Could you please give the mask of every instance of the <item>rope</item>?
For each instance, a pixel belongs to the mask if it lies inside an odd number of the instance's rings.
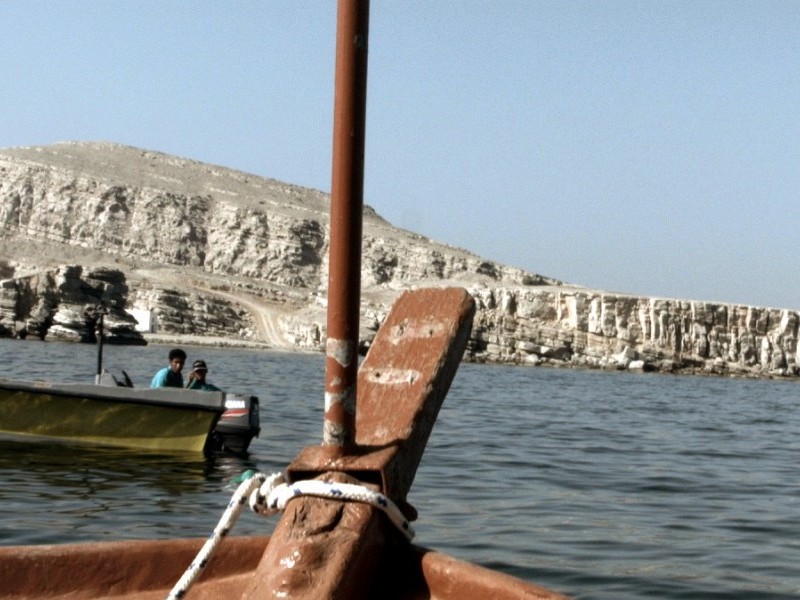
[[[256,474],[242,482],[234,493],[227,507],[214,530],[185,572],[169,593],[167,600],[177,600],[182,598],[208,563],[224,537],[229,533],[239,516],[248,496],[261,485],[266,478],[263,474]]]
[[[304,495],[347,501],[355,501],[369,504],[384,511],[394,525],[410,540],[414,537],[413,528],[396,505],[385,495],[360,485],[343,483],[333,483],[317,480],[309,480],[286,484],[282,473],[277,473],[267,476],[259,472],[241,482],[230,500],[226,509],[212,533],[185,572],[169,593],[166,600],[178,600],[183,598],[191,586],[209,562],[224,538],[232,529],[249,497],[250,509],[259,514],[269,516],[283,510],[291,499]]]
[[[409,522],[395,504],[385,495],[360,485],[343,483],[333,483],[317,480],[308,480],[296,482],[292,484],[286,484],[282,474],[278,473],[272,475],[264,481],[259,488],[251,493],[250,500],[250,507],[254,512],[269,516],[285,509],[286,504],[292,499],[304,495],[348,501],[355,501],[369,504],[384,511],[393,523],[410,541],[415,534]]]

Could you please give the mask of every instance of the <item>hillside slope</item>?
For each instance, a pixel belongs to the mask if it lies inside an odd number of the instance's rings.
[[[161,334],[180,334],[239,340],[293,349],[320,349],[325,336],[324,308],[327,282],[328,196],[322,192],[166,154],[108,143],[79,142],[0,150],[0,273],[5,279],[0,296],[0,325],[8,336],[33,331],[43,335],[59,306],[61,292],[46,283],[45,272],[63,287],[65,272],[71,277],[119,271],[128,285],[120,304],[154,313]],[[486,260],[474,254],[395,227],[365,207],[362,270],[362,337],[367,344],[398,292],[413,286],[456,285],[468,288],[480,305],[467,355],[474,360],[670,370],[684,369],[753,375],[797,375],[798,314],[794,311],[673,299],[643,298],[592,290]]]

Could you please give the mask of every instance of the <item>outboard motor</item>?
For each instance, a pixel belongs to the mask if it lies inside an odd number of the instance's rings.
[[[253,438],[258,436],[260,432],[260,424],[259,401],[258,397],[240,394],[226,393],[225,400],[225,411],[221,416],[213,432],[215,450],[226,451],[237,454],[245,454]]]

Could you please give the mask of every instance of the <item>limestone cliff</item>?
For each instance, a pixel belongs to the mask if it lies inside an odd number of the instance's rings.
[[[320,349],[325,336],[324,296],[327,280],[328,196],[324,193],[178,157],[107,143],[66,143],[43,147],[0,150],[0,278],[0,335],[31,334],[89,342],[92,324],[83,322],[85,309],[98,298],[77,296],[75,290],[84,290],[120,288],[113,301],[117,324],[125,320],[120,306],[153,311],[161,334],[188,334],[257,341],[288,348]],[[467,357],[475,360],[668,370],[689,369],[717,373],[798,375],[798,314],[793,311],[683,300],[634,297],[587,289],[489,261],[470,253],[394,227],[365,207],[362,268],[362,337],[366,346],[400,290],[413,286],[458,285],[469,289],[480,305]]]
[[[116,344],[146,344],[145,340],[136,329],[136,321],[126,310],[128,290],[124,274],[120,271],[99,268],[84,274],[82,266],[63,266],[56,269],[0,281],[0,335],[25,338],[29,335],[36,337],[62,341],[95,343],[101,328],[106,342]]]
[[[608,368],[658,369],[664,371],[687,370],[712,374],[758,375],[798,375],[798,315],[795,311],[728,304],[656,298],[644,298],[586,290],[568,289],[531,290],[507,289],[472,290],[480,305],[472,337],[472,351],[476,357],[537,364],[542,361]]]

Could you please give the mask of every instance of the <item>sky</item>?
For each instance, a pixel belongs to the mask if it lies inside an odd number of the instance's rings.
[[[588,287],[622,293],[800,309],[800,279],[797,218],[800,173],[800,2],[770,1],[371,0],[364,201],[394,225],[467,250],[494,261]],[[64,141],[108,141],[172,154],[330,192],[336,4],[331,0],[222,1],[0,0],[0,82],[0,147],[35,146]]]

